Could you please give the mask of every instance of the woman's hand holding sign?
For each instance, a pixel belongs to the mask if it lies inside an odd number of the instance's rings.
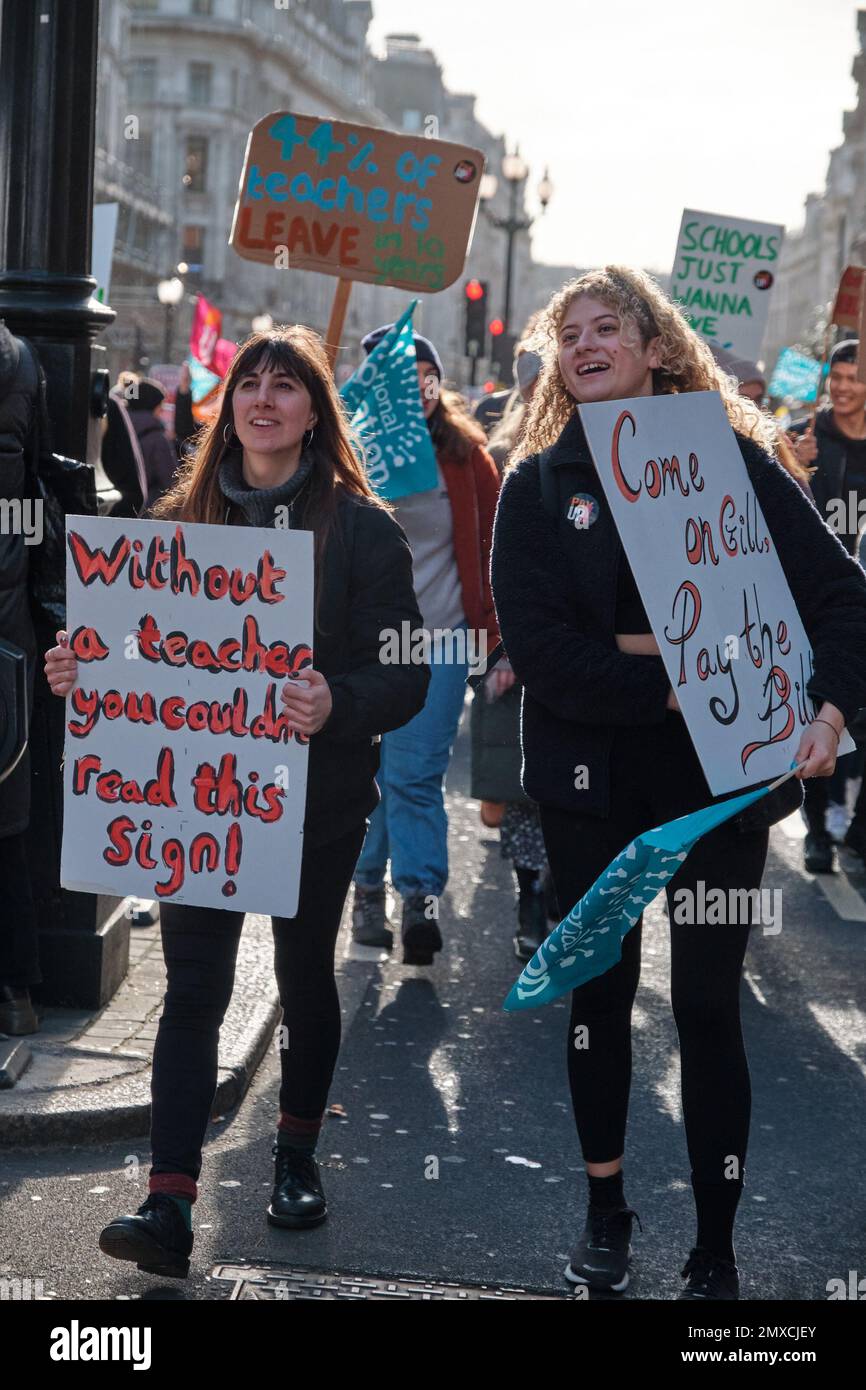
[[[54,694],[65,698],[76,684],[78,660],[69,650],[66,630],[60,630],[56,635],[58,646],[48,650],[45,659],[45,672],[49,686]]]
[[[330,715],[333,703],[329,685],[322,673],[311,668],[304,668],[297,676],[290,679],[283,688],[281,698],[286,712],[293,721],[293,731],[308,738],[322,728]]]
[[[798,769],[795,775],[800,779],[821,776],[830,776],[834,771],[838,746],[844,727],[844,715],[837,707],[824,701],[818,714],[811,724],[805,729],[796,754]]]

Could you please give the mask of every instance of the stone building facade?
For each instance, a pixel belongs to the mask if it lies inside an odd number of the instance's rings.
[[[223,311],[223,335],[240,340],[250,331],[253,317],[268,312],[276,322],[301,321],[324,333],[337,279],[243,261],[227,244],[249,130],[268,111],[291,109],[468,143],[482,149],[499,186],[489,208],[499,218],[508,214],[508,190],[500,170],[506,144],[477,120],[474,95],[448,92],[437,57],[413,35],[391,36],[385,60],[374,57],[366,41],[373,10],[369,0],[102,0],[100,41],[96,201],[122,201],[110,300],[119,317],[105,337],[113,370],[132,365],[140,354],[151,364],[162,359],[166,319],[155,286],[183,265],[186,294],[173,319],[174,358],[178,359],[188,334],[195,297],[201,291]],[[463,355],[463,283],[474,276],[490,284],[491,315],[502,317],[507,236],[480,211],[465,275],[445,292],[421,296],[415,323],[437,343],[450,376],[465,382],[468,364]],[[360,358],[362,333],[396,316],[406,306],[406,292],[356,283],[350,297],[340,362],[347,368]],[[515,331],[545,298],[534,284],[530,233],[522,232],[515,239],[511,318]],[[537,183],[542,171],[532,170],[529,182]]]
[[[830,155],[825,187],[822,193],[809,195],[805,203],[803,228],[786,234],[764,342],[765,365],[771,370],[782,347],[794,344],[820,354],[824,326],[842,271],[847,264],[866,264],[866,9],[856,12],[860,49],[854,58],[852,72],[858,87],[856,106],[843,115],[843,141]]]

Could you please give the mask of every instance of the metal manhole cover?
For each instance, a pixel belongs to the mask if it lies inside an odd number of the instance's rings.
[[[437,1301],[450,1300],[514,1300],[559,1301],[572,1298],[569,1294],[552,1294],[507,1286],[479,1285],[415,1278],[393,1278],[271,1265],[254,1266],[223,1264],[213,1267],[211,1278],[235,1282],[230,1300],[403,1300]]]

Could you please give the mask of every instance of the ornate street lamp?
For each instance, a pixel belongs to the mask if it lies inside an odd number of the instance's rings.
[[[510,342],[511,299],[512,290],[514,239],[518,233],[530,229],[534,219],[518,216],[519,191],[529,174],[528,166],[517,148],[511,153],[506,153],[501,164],[502,174],[509,186],[509,215],[505,218],[499,218],[492,213],[487,205],[498,190],[498,182],[495,175],[485,174],[482,178],[480,188],[481,207],[491,224],[507,233],[505,284],[505,296],[502,339],[506,345]],[[546,209],[554,191],[547,167],[536,191],[543,213]]]
[[[171,356],[173,348],[173,324],[175,307],[182,301],[184,294],[184,283],[175,275],[171,279],[161,280],[157,286],[157,296],[160,302],[165,308],[164,360],[167,364],[171,362]]]

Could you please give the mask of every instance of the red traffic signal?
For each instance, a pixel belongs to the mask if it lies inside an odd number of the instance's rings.
[[[472,279],[465,284],[465,294],[467,299],[474,302],[483,298],[485,294],[485,288],[478,279]]]
[[[504,331],[504,324],[502,320],[497,318],[491,321],[489,325],[489,331],[492,336],[500,336]]]

